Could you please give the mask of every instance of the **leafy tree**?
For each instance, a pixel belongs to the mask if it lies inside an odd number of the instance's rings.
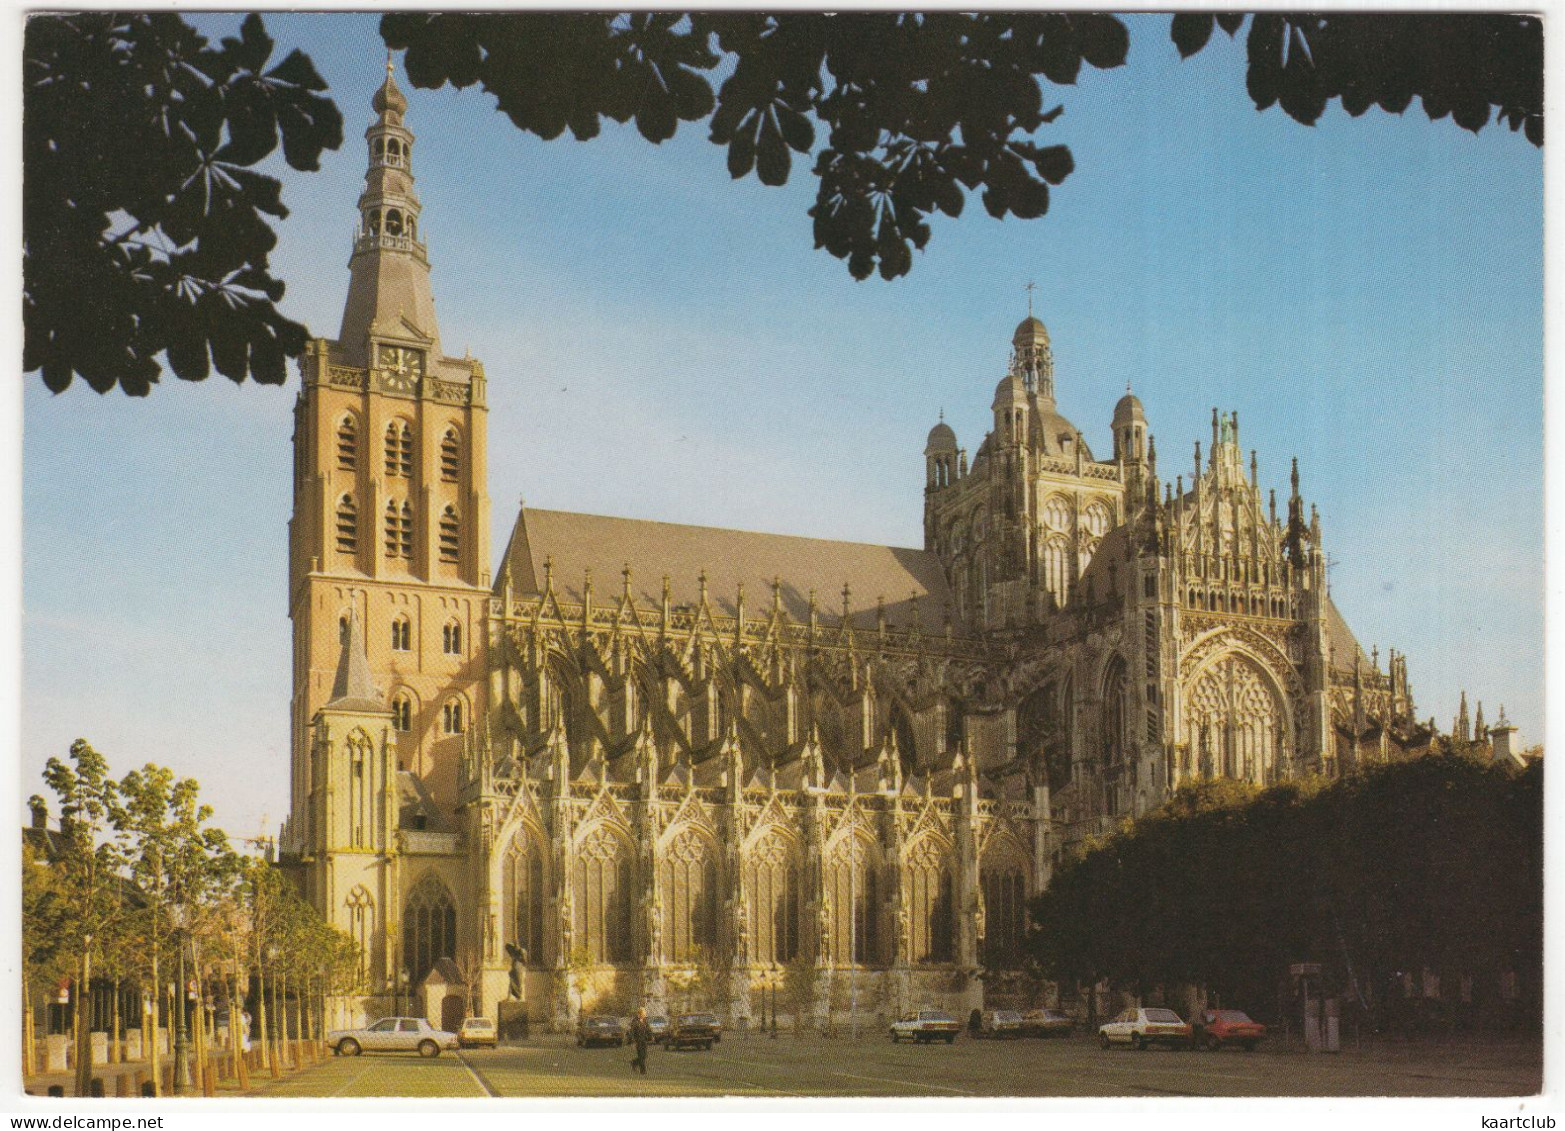
[[[1034,218],[1047,212],[1050,191],[1075,168],[1069,148],[1035,142],[1034,133],[1061,113],[1042,85],[1073,85],[1083,66],[1111,69],[1124,63],[1130,42],[1126,25],[1109,15],[1026,12],[842,13],[787,12],[462,14],[397,12],[383,16],[380,29],[388,46],[405,50],[409,80],[421,87],[481,85],[516,126],[549,140],[568,130],[581,141],[598,135],[602,118],[634,124],[654,144],[674,135],[680,121],[709,120],[709,140],[727,148],[729,174],[781,186],[790,176],[794,155],[812,159],[819,192],[811,209],[816,245],[843,259],[855,278],[901,276],[930,238],[930,214],[961,215],[967,193],[978,193],[990,216]],[[1375,105],[1400,113],[1416,95],[1429,115],[1478,130],[1492,110],[1538,145],[1542,140],[1542,28],[1536,17],[1264,13],[1249,19],[1247,88],[1259,110],[1278,102],[1296,120],[1312,125],[1334,97],[1354,116]],[[1176,16],[1170,33],[1184,56],[1205,47],[1215,22],[1234,36],[1247,17],[1227,14]],[[715,94],[706,75],[733,66]]]
[[[810,212],[816,246],[845,261],[854,278],[903,276],[931,236],[932,215],[960,216],[973,193],[993,217],[1038,218],[1075,164],[1070,150],[1036,136],[1064,110],[1047,91],[1074,83],[1084,67],[1108,69],[1126,61],[1130,32],[1111,15],[1026,12],[390,13],[380,29],[418,87],[480,86],[517,127],[545,138],[598,136],[604,119],[634,125],[653,144],[672,138],[681,122],[705,121],[710,141],[725,148],[730,176],[781,186],[803,160],[819,184]],[[256,15],[216,48],[174,14],[87,13],[29,19],[24,52],[24,366],[58,392],[79,373],[94,388],[143,395],[157,379],[161,355],[177,377],[284,380],[284,357],[301,352],[306,330],[276,312],[283,285],[269,274],[270,219],[285,216],[275,180],[252,171],[280,143],[291,168],[315,169],[321,150],[341,144],[341,120],[311,62],[297,50],[267,71],[272,45]],[[1311,125],[1335,98],[1355,117],[1374,105],[1399,114],[1417,97],[1428,114],[1476,131],[1495,117],[1542,145],[1542,25],[1536,17],[1501,14],[1180,14],[1170,24],[1173,42],[1186,57],[1206,47],[1216,26],[1234,37],[1246,24],[1246,90],[1259,110],[1274,106]]]
[[[1518,971],[1534,986],[1541,970],[1541,770],[1522,775],[1475,759],[1445,755],[1376,767],[1338,782],[1288,783],[1263,791],[1222,782],[1182,789],[1164,807],[1060,865],[1048,890],[1034,902],[1030,943],[1041,966],[1055,978],[1093,983],[1102,977],[1143,995],[1178,984],[1200,985],[1265,1011],[1289,962],[1322,961],[1351,1000],[1367,1006],[1397,970]]]
[[[117,785],[109,775],[107,761],[84,740],[79,739],[71,745],[68,762],[51,757],[46,764],[44,779],[59,801],[60,825],[57,853],[52,865],[58,897],[56,927],[63,953],[71,957],[76,986],[76,1095],[88,1095],[93,1073],[87,1008],[94,950],[101,949],[112,927],[126,912],[122,875],[125,859],[120,845],[111,835],[121,811]]]
[[[277,240],[269,219],[286,217],[278,181],[253,169],[280,145],[293,170],[315,170],[322,150],[341,145],[341,117],[309,58],[296,50],[268,70],[273,45],[257,15],[215,47],[175,13],[100,12],[32,16],[25,29],[23,146],[24,364],[57,393],[79,375],[95,390],[145,395],[160,374],[159,356],[180,379],[203,380],[213,367],[229,379],[283,383],[286,357],[301,352],[307,331],[276,311],[285,285],[269,273],[268,255]]]
[[[117,789],[123,801],[116,820],[131,879],[141,894],[143,905],[137,916],[146,945],[143,951],[151,986],[160,987],[165,979],[161,965],[165,956],[176,959],[175,945],[184,945],[189,938],[214,939],[220,929],[220,898],[233,865],[225,832],[210,825],[212,807],[199,802],[199,784],[194,778],[177,778],[169,768],[149,764],[127,773]],[[155,1089],[160,1087],[155,1040],[150,1059]],[[175,1007],[184,1011],[186,987],[180,986]],[[196,970],[194,963],[187,970],[187,976]]]

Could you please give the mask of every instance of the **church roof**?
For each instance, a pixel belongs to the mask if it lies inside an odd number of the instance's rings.
[[[622,570],[631,567],[631,594],[642,609],[660,607],[664,576],[668,577],[671,604],[694,606],[700,601],[700,576],[706,574],[708,606],[716,617],[734,617],[738,584],[745,584],[747,619],[770,615],[773,578],[781,579],[780,600],[784,613],[795,622],[808,622],[810,590],[815,589],[820,624],[833,627],[841,618],[843,584],[850,586],[853,627],[862,630],[877,627],[877,599],[883,599],[888,628],[905,630],[913,624],[913,597],[917,595],[919,623],[925,631],[941,631],[948,609],[954,613],[954,603],[937,556],[922,550],[526,508],[520,513],[501,567],[502,584],[508,574],[516,596],[542,592],[546,559],[552,560],[554,593],[562,603],[581,603],[586,570],[592,571],[595,604],[616,602],[623,589]]]
[[[1357,658],[1366,672],[1371,669],[1371,661],[1362,648],[1332,599],[1328,595],[1326,605],[1326,624],[1328,645],[1332,664],[1338,668],[1351,669]]]

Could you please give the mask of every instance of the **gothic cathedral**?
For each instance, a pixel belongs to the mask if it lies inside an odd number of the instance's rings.
[[[1141,404],[1130,392],[1113,409],[1111,455],[1100,460],[1057,406],[1050,336],[1036,317],[1021,322],[993,402],[993,427],[970,460],[949,425],[937,423],[925,447],[924,549],[917,550],[523,509],[491,577],[484,366],[441,351],[402,94],[388,72],[367,133],[368,162],[339,337],[308,344],[295,412],[289,596],[293,635],[291,810],[281,846],[312,901],[362,946],[362,984],[345,1017],[416,1011],[448,1026],[463,1010],[524,1012],[535,1025],[565,1026],[580,1011],[701,1006],[753,1023],[786,982],[782,1011],[817,1023],[925,1007],[1007,1006],[1019,994],[1026,909],[1063,847],[1155,807],[1184,781],[1223,777],[1266,783],[1420,753],[1434,728],[1416,721],[1403,657],[1366,657],[1326,593],[1321,518],[1302,500],[1296,463],[1284,514],[1241,453],[1237,415],[1214,413],[1209,449],[1168,483]]]

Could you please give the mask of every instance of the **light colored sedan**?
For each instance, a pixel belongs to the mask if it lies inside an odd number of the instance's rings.
[[[437,1057],[442,1049],[458,1048],[458,1035],[432,1028],[424,1018],[393,1017],[379,1020],[362,1029],[328,1031],[325,1042],[338,1055],[356,1056],[364,1052],[416,1052],[425,1057]]]
[[[1118,1017],[1099,1027],[1099,1041],[1102,1048],[1107,1049],[1114,1043],[1126,1044],[1143,1051],[1155,1043],[1163,1043],[1178,1048],[1193,1048],[1192,1029],[1174,1011],[1164,1008],[1133,1008],[1122,1012]]]

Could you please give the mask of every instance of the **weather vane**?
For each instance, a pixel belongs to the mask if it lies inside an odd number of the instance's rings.
[[[1029,281],[1024,287],[1028,294],[1028,312],[1029,318],[1033,316],[1033,292],[1037,286],[1035,282]]]

